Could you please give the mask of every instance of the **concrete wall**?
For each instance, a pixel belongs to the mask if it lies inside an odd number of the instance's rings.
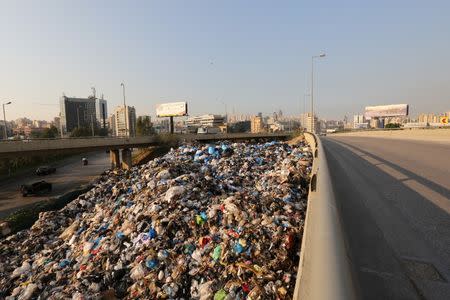
[[[341,133],[329,134],[330,137],[337,136],[343,136],[368,137],[380,138],[401,139],[412,140],[429,142],[450,143],[450,129],[404,129],[402,130],[385,130],[363,131]]]
[[[346,248],[344,235],[329,173],[326,157],[320,139],[312,134],[308,133],[304,135],[311,147],[315,157],[313,163],[306,218],[301,250],[299,268],[293,299],[297,300],[312,299],[310,300],[323,299],[351,300],[357,298],[357,293],[352,276],[351,267]]]

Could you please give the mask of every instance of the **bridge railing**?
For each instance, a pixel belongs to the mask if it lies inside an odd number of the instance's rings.
[[[263,133],[259,134],[251,133],[222,133],[220,134],[185,134],[163,135],[155,135],[131,137],[105,137],[97,138],[93,137],[85,138],[42,139],[20,140],[13,140],[0,144],[0,158],[8,158],[26,155],[49,154],[51,151],[60,153],[64,151],[84,151],[120,149],[145,147],[157,145],[170,145],[178,143],[180,141],[191,141],[212,142],[220,140],[248,140],[264,138],[288,138],[292,133]]]
[[[111,136],[86,136],[84,137],[65,137],[45,138],[31,138],[16,139],[0,140],[0,144],[2,142],[22,142],[41,141],[45,141],[52,140],[50,141],[59,140],[66,140],[95,139],[112,139],[110,138],[119,139],[127,139],[131,137]]]
[[[314,134],[306,133],[305,137],[312,148],[315,157],[313,163],[306,218],[302,243],[299,267],[294,295],[294,299],[328,299],[347,300],[356,299],[356,290],[352,276],[350,264],[347,254],[342,226],[332,186],[325,154],[320,139]]]
[[[15,143],[20,142],[43,141],[69,140],[104,139],[124,139],[122,140],[130,139],[150,137],[158,137],[171,136],[176,137],[181,139],[185,138],[196,139],[194,138],[202,139],[228,137],[242,136],[243,138],[250,137],[248,138],[261,136],[268,137],[280,137],[289,136],[295,132],[289,131],[284,132],[264,133],[252,133],[248,132],[240,133],[227,133],[205,134],[171,134],[173,135],[165,134],[155,134],[143,136],[126,137],[122,136],[95,136],[73,137],[66,137],[44,138],[31,138],[16,139],[0,140],[0,143],[4,142]]]

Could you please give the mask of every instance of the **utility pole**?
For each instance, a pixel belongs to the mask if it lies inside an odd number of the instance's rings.
[[[126,105],[125,91],[125,87],[124,83],[121,83],[121,84],[123,91],[124,114],[124,121],[125,131],[125,135],[126,137],[128,132],[127,125],[127,117],[128,117]]]
[[[95,136],[94,129],[93,115],[91,115],[91,122],[92,136],[94,137]]]
[[[326,56],[325,53],[321,53],[321,54],[316,56],[312,56],[311,61],[311,132],[314,133],[315,133],[314,122],[314,96],[313,98],[314,92],[314,59],[317,58],[322,58]]]
[[[59,123],[60,127],[59,125],[60,129],[59,127],[60,131],[60,135],[62,139],[63,137],[63,128],[62,121],[61,112],[59,113],[60,123],[59,121],[60,125]]]
[[[101,108],[102,112],[103,126],[103,128],[106,128],[106,120],[107,116],[106,118],[105,107],[105,105],[102,100],[102,110]],[[104,96],[102,93],[101,98],[103,100],[104,100]]]
[[[7,126],[6,119],[5,106],[11,104],[12,102],[10,101],[6,103],[3,103],[3,109],[4,125],[4,139],[7,140]]]
[[[228,119],[227,106],[226,102],[218,99],[224,106],[225,110],[224,120],[226,124],[227,122],[228,124]]]
[[[77,127],[80,128],[80,121],[79,110],[79,106],[77,106]]]

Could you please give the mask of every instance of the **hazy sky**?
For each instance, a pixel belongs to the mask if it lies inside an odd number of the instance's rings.
[[[364,106],[391,103],[410,103],[412,113],[450,111],[450,1],[230,1],[168,1],[16,1],[0,1],[0,101],[12,99],[14,103],[7,108],[8,119],[26,116],[36,119],[49,119],[59,114],[58,100],[61,95],[84,97],[90,95],[92,85],[107,98],[110,112],[122,101],[121,82],[126,84],[127,102],[136,107],[138,115],[153,114],[157,103],[185,100],[189,102],[190,114],[223,113],[227,102],[228,112],[255,113],[269,113],[281,109],[286,114],[299,114],[303,109],[304,95],[309,86],[311,56],[325,50],[327,57],[316,64],[316,107],[320,117],[339,118],[362,111]]]

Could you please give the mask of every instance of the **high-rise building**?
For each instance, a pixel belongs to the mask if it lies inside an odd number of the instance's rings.
[[[421,114],[420,114],[418,119],[419,123],[426,123],[430,124],[431,123],[435,123],[439,122],[439,119],[437,115],[431,113],[427,114],[423,113]]]
[[[257,116],[252,117],[251,122],[251,132],[254,133],[259,133],[264,132],[264,125],[262,115],[260,112]]]
[[[128,106],[118,106],[114,112],[115,134],[117,136],[136,136],[136,112],[134,107]]]
[[[363,115],[354,115],[354,123],[365,123],[366,119],[365,121],[365,116]]]
[[[98,127],[105,128],[107,121],[107,101],[104,99],[99,99],[92,96],[85,98],[73,98],[62,96],[60,99],[60,121],[63,132],[67,133],[78,127],[89,127],[87,128]]]
[[[353,127],[354,129],[358,129],[367,128],[368,127],[368,123],[364,115],[354,115],[353,120]]]
[[[312,117],[311,113],[302,113],[301,116],[300,120],[302,128],[309,132],[314,132],[315,134],[317,127],[318,129],[318,119],[316,115],[314,115],[314,120],[312,123]]]
[[[60,99],[61,119],[61,123],[63,132],[70,132],[74,129],[78,127],[86,127],[90,128],[96,124],[96,105],[95,100],[93,97],[85,99],[86,98],[70,98],[63,95]]]
[[[101,99],[97,99],[95,100],[96,112],[96,117],[98,124],[100,127],[101,128],[107,128],[107,124],[108,122],[107,118],[108,114],[107,107],[107,101],[103,99],[103,95]]]
[[[108,121],[111,135],[114,136],[118,135],[116,133],[116,129],[115,114],[114,114],[112,115],[108,118]]]

